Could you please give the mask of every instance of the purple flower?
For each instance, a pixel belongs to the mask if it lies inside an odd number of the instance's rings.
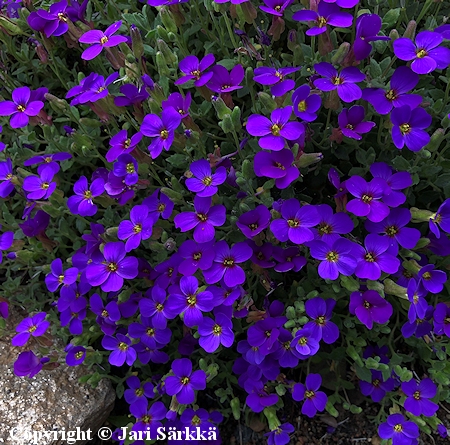
[[[201,61],[194,55],[190,55],[184,58],[179,64],[179,68],[185,75],[179,79],[175,81],[175,85],[180,85],[185,83],[192,79],[195,79],[194,86],[199,87],[205,85],[209,81],[213,75],[213,71],[207,71],[208,68],[213,64],[215,60],[215,56],[212,54],[208,54],[203,57]]]
[[[443,287],[447,280],[447,277],[445,272],[438,270],[434,270],[434,265],[428,264],[420,269],[417,276],[420,280],[420,284],[429,292],[436,294],[441,292],[443,289]]]
[[[356,268],[357,262],[353,255],[353,252],[355,244],[344,238],[339,238],[331,244],[327,244],[325,241],[316,240],[309,242],[308,245],[312,257],[321,261],[318,270],[319,275],[324,279],[335,280],[339,277],[339,274],[349,276],[353,274]]]
[[[282,151],[271,152],[259,151],[254,158],[254,169],[256,176],[261,177],[262,176],[275,179],[275,184],[278,189],[285,189],[294,181],[299,177],[300,173],[298,168],[293,164],[294,160],[294,156],[291,150],[287,149],[280,150]]]
[[[121,242],[110,242],[105,244],[103,253],[104,257],[104,261],[100,264],[93,263],[89,264],[86,270],[86,278],[89,284],[93,286],[100,286],[104,292],[117,291],[122,288],[124,279],[131,279],[137,276],[137,272],[138,263],[136,257],[126,257],[125,245]]]
[[[174,108],[168,107],[162,111],[161,118],[155,114],[149,114],[145,116],[141,126],[141,132],[146,136],[153,138],[152,142],[148,148],[152,159],[156,159],[161,153],[163,149],[167,151],[170,149],[174,139],[175,131],[181,122],[181,116]]]
[[[282,17],[285,10],[288,7],[292,4],[294,0],[263,0],[264,4],[264,6],[259,6],[260,9],[266,13],[280,17]]]
[[[397,148],[401,149],[405,146],[412,151],[419,151],[430,142],[430,135],[423,130],[429,127],[432,121],[432,117],[422,108],[412,109],[407,105],[392,109],[391,120],[393,125],[392,130],[392,137],[394,144]]]
[[[222,184],[226,181],[227,173],[225,167],[218,167],[215,173],[212,174],[209,161],[201,159],[192,163],[190,166],[190,170],[194,177],[186,179],[186,185],[189,190],[195,192],[198,197],[209,197],[215,195],[218,190],[217,186]]]
[[[139,339],[144,345],[150,349],[156,349],[166,345],[170,342],[172,331],[168,328],[156,328],[153,323],[152,319],[141,315],[141,323],[131,323],[128,328],[128,335],[133,338]]]
[[[392,168],[383,162],[376,163],[373,163],[370,167],[370,171],[374,178],[380,178],[384,180],[387,186],[385,189],[384,194],[382,199],[384,203],[391,207],[397,207],[405,202],[406,198],[405,194],[399,191],[402,190],[412,185],[412,175],[408,172],[401,172],[393,173]]]
[[[44,199],[48,199],[56,188],[57,185],[56,182],[52,182],[56,172],[53,166],[49,165],[43,168],[40,172],[40,176],[27,176],[24,180],[23,185],[23,189],[28,192],[27,197],[28,200]]]
[[[307,122],[313,122],[317,117],[317,113],[320,108],[321,104],[321,97],[317,94],[310,94],[311,88],[306,84],[301,86],[294,91],[292,95],[292,101],[294,114],[298,117]]]
[[[297,246],[284,249],[278,246],[273,246],[273,258],[279,263],[274,266],[274,271],[284,273],[291,270],[297,272],[306,265],[307,261],[305,257],[301,256],[301,252]]]
[[[433,316],[434,318],[434,331],[437,335],[441,335],[445,334],[448,337],[450,337],[450,307],[443,303],[437,303]]]
[[[359,0],[322,0],[325,1],[327,3],[336,3],[339,7],[346,8],[352,8],[358,4],[359,2]]]
[[[336,304],[336,301],[332,299],[325,300],[319,297],[314,298],[305,302],[305,309],[308,316],[314,320],[312,320],[305,324],[304,328],[311,329],[313,335],[316,339],[321,340],[328,344],[331,344],[335,342],[339,336],[339,330],[336,324],[330,321],[332,316],[332,312]]]
[[[431,232],[439,239],[440,237],[440,232],[438,226],[438,224],[445,233],[450,233],[450,199],[446,199],[441,205],[438,209],[436,213],[429,219],[429,227]]]
[[[17,359],[14,364],[14,371],[15,375],[20,377],[27,376],[30,378],[34,377],[36,374],[40,372],[44,364],[50,360],[46,357],[40,359],[31,351],[26,351],[20,353]]]
[[[295,87],[295,80],[287,79],[284,77],[301,69],[300,67],[296,68],[290,67],[280,68],[264,67],[259,67],[254,70],[254,75],[253,79],[254,81],[263,85],[273,85],[271,88],[271,94],[274,96],[282,96]],[[289,0],[285,3],[293,3]],[[262,9],[265,7],[259,7]],[[280,15],[282,15],[282,10]]]
[[[157,285],[155,285],[145,294],[151,298],[143,298],[139,303],[139,307],[141,314],[141,316],[150,318],[155,328],[161,329],[165,329],[167,325],[167,320],[175,318],[177,314],[177,312],[171,309],[170,305],[167,304],[166,297],[166,291]]]
[[[51,262],[50,266],[51,272],[45,276],[45,281],[46,285],[49,292],[55,292],[61,284],[67,285],[71,285],[76,281],[78,274],[78,269],[74,267],[67,269],[64,273],[63,269],[62,260],[58,258]]]
[[[0,181],[2,181],[0,184],[0,197],[5,198],[9,196],[14,189],[14,185],[12,180],[16,178],[13,173],[13,169],[12,162],[10,158],[5,161],[0,163]]]
[[[395,379],[389,378],[384,382],[383,377],[381,371],[371,370],[372,377],[371,382],[368,382],[360,380],[359,383],[360,389],[362,394],[366,396],[370,396],[374,402],[378,403],[383,399],[387,392],[389,392],[393,390],[395,386]]]
[[[383,439],[392,439],[392,445],[415,445],[418,443],[417,439],[420,435],[418,425],[411,421],[406,421],[403,415],[399,413],[389,415],[385,423],[378,426],[378,435]]]
[[[449,433],[446,427],[442,424],[441,424],[437,426],[437,431],[441,438],[447,438],[449,435]]]
[[[289,444],[290,440],[290,433],[294,433],[295,429],[290,423],[284,423],[268,433],[264,434],[268,439],[268,445],[285,445]]]
[[[63,152],[58,153],[42,155],[33,157],[23,162],[23,166],[30,166],[38,164],[44,164],[39,167],[43,168],[47,165],[52,166],[55,172],[59,172],[59,165],[57,162],[73,158],[71,154]],[[40,169],[39,172],[40,174]]]
[[[180,404],[190,404],[194,402],[195,398],[195,394],[194,390],[202,390],[206,388],[206,374],[203,370],[199,370],[192,372],[192,362],[188,359],[184,358],[174,360],[172,364],[172,369],[175,376],[170,376],[165,379],[165,388],[168,395],[173,397],[175,394],[177,399]]]
[[[198,243],[192,240],[187,240],[179,247],[178,252],[184,260],[179,267],[179,272],[183,275],[192,275],[199,269],[203,271],[210,268],[213,262],[215,256],[214,247],[209,243]]]
[[[353,253],[358,262],[356,268],[355,273],[357,277],[373,280],[379,279],[382,271],[391,274],[396,273],[400,267],[400,263],[399,259],[389,253],[390,241],[385,237],[374,234],[368,234],[365,239],[365,250],[362,246],[355,244]]]
[[[199,292],[198,279],[192,276],[185,276],[180,279],[180,293],[174,293],[169,296],[167,304],[168,308],[173,312],[177,314],[183,313],[184,315],[183,321],[186,326],[191,328],[200,324],[203,319],[203,312],[209,312],[214,306],[213,296],[211,292],[207,291]]]
[[[339,75],[338,71],[329,63],[324,62],[313,65],[318,74],[325,77],[314,80],[314,85],[321,90],[326,92],[329,91],[336,90],[341,100],[348,103],[360,99],[362,96],[362,92],[359,86],[356,85],[356,82],[360,82],[365,79],[365,75],[360,70],[355,67],[348,67],[343,69]]]
[[[356,37],[353,46],[353,50],[356,60],[360,61],[365,59],[370,55],[372,48],[370,42],[382,40],[390,40],[390,38],[385,36],[380,36],[376,35],[380,32],[382,25],[382,19],[376,14],[361,14],[356,21]]]
[[[83,60],[91,60],[98,56],[104,48],[114,47],[128,40],[125,36],[113,36],[118,31],[122,24],[122,21],[118,21],[109,26],[104,32],[97,30],[90,30],[83,34],[79,39],[79,43],[94,44],[85,50],[84,51],[81,56]]]
[[[144,434],[149,433],[150,437],[156,437],[158,429],[162,427],[160,420],[165,419],[167,412],[167,410],[162,402],[158,401],[152,404],[150,408],[148,406],[148,401],[145,399],[141,399],[130,405],[130,413],[135,417],[137,422],[133,425],[132,430],[137,432],[142,431]],[[137,445],[140,442],[133,442]]]
[[[353,222],[348,214],[342,212],[334,213],[331,207],[327,204],[316,205],[316,209],[321,219],[317,228],[312,229],[316,239],[318,239],[330,244],[340,238],[339,235],[349,233],[353,230],[354,226]]]
[[[130,220],[124,220],[119,224],[117,236],[121,240],[126,240],[125,247],[125,251],[128,252],[139,247],[141,241],[150,238],[155,220],[148,215],[149,211],[147,206],[143,205],[133,206],[130,212]]]
[[[303,328],[296,331],[293,341],[292,339],[293,352],[295,356],[303,360],[314,355],[318,352],[319,348],[319,340],[316,335],[311,328]]]
[[[69,366],[77,366],[84,362],[86,355],[86,349],[82,346],[75,346],[71,344],[70,344],[66,347],[65,351],[67,352],[66,359],[66,364]]]
[[[189,110],[191,102],[191,94],[189,91],[184,98],[180,93],[171,93],[166,101],[162,101],[162,108],[163,110],[168,107],[172,107],[179,113],[181,118],[183,119],[189,116]]]
[[[350,300],[349,309],[350,313],[356,315],[359,320],[369,329],[372,329],[374,322],[381,324],[386,323],[390,318],[393,312],[392,306],[389,302],[382,298],[378,292],[374,290],[368,290],[363,293],[361,292],[353,292],[350,296]]]
[[[145,85],[139,88],[132,84],[125,84],[120,87],[120,92],[125,96],[118,96],[114,98],[114,104],[119,107],[122,107],[132,105],[139,104],[148,98],[149,94],[145,88]]]
[[[25,235],[29,237],[33,237],[41,234],[45,231],[48,226],[50,219],[50,215],[42,210],[38,210],[33,218],[31,217],[26,220],[25,223],[19,225]]]
[[[121,154],[118,158],[113,167],[113,172],[115,176],[123,178],[123,181],[128,187],[137,183],[139,179],[138,172],[138,163],[134,157],[128,154]]]
[[[145,200],[141,203],[149,208],[149,215],[154,216],[155,221],[161,217],[164,219],[168,219],[171,215],[174,207],[174,203],[163,193],[158,189],[150,196],[146,198]]]
[[[390,88],[386,91],[380,88],[365,88],[362,93],[362,98],[372,104],[372,105],[379,114],[387,114],[392,110],[393,106],[397,108],[407,104],[412,109],[417,108],[422,101],[422,96],[415,94],[405,94],[409,91],[415,88],[415,87],[419,81],[419,76],[408,67],[404,66],[399,66],[394,72],[390,81]]]
[[[6,101],[0,102],[0,116],[12,116],[10,120],[10,124],[12,128],[21,128],[27,126],[29,122],[29,117],[38,115],[41,110],[44,106],[44,103],[40,100],[33,101],[31,98],[31,92],[28,87],[24,86],[15,89],[12,93],[12,101]]]
[[[439,407],[437,404],[429,400],[435,396],[437,392],[437,387],[430,378],[426,378],[418,383],[413,379],[407,382],[402,382],[401,389],[407,397],[404,403],[404,408],[412,414],[416,416],[425,415],[423,416],[431,417],[435,414]]]
[[[68,198],[67,205],[70,211],[74,214],[78,214],[81,216],[91,216],[95,215],[97,211],[97,207],[93,202],[93,198],[101,195],[104,191],[104,180],[100,178],[95,179],[89,187],[86,176],[81,176],[79,180],[74,185],[74,189],[75,195]]]
[[[261,115],[254,114],[249,117],[246,127],[249,134],[253,136],[261,136],[258,142],[260,147],[266,149],[274,151],[281,151],[285,146],[286,140],[293,141],[299,138],[304,131],[304,127],[301,123],[293,121],[289,122],[292,112],[292,106],[286,107],[274,110],[271,114],[271,120]]]
[[[427,74],[437,69],[445,69],[450,63],[450,49],[438,46],[442,43],[444,37],[439,33],[428,31],[424,31],[417,34],[414,44],[409,38],[399,38],[393,42],[394,54],[400,59],[406,61],[412,61],[411,68],[416,74]]]
[[[230,72],[223,66],[217,65],[212,68],[213,75],[207,84],[208,88],[217,93],[224,93],[233,91],[239,89],[244,88],[238,84],[240,84],[244,78],[245,73],[242,65],[238,64]]]
[[[236,223],[238,227],[247,238],[252,238],[257,235],[269,226],[271,216],[270,212],[265,205],[259,205],[253,210],[247,212],[241,215]]]
[[[205,316],[198,326],[198,332],[200,336],[199,343],[202,348],[208,353],[213,353],[218,349],[221,344],[225,347],[229,347],[233,345],[234,341],[233,325],[231,319],[222,313],[217,313],[215,320]]]
[[[327,32],[327,25],[345,28],[352,26],[353,19],[352,14],[341,12],[340,8],[335,4],[322,1],[319,3],[317,12],[312,10],[303,10],[297,12],[292,16],[293,20],[300,21],[316,22],[314,26],[306,31],[306,35],[313,36]]]
[[[397,246],[397,243],[407,249],[413,249],[419,240],[421,235],[419,230],[411,228],[405,227],[411,221],[411,213],[409,209],[403,208],[395,208],[390,211],[390,213],[383,221],[376,223],[366,220],[365,226],[368,231],[372,233],[382,233],[390,240],[391,246]]]
[[[316,206],[309,205],[301,206],[298,200],[293,198],[284,202],[281,208],[281,214],[282,218],[271,222],[270,229],[274,235],[279,241],[284,242],[289,240],[296,244],[302,244],[314,239],[314,234],[310,228],[316,225],[320,222],[320,217],[315,207]]]
[[[368,219],[373,222],[381,222],[389,213],[389,207],[381,201],[385,192],[386,186],[386,182],[379,178],[374,178],[368,184],[361,176],[351,176],[346,182],[347,190],[356,198],[349,201],[346,206],[346,210],[358,216],[367,216]]]
[[[115,332],[116,328],[116,322],[120,319],[121,315],[116,301],[110,301],[105,307],[101,297],[95,292],[90,298],[90,305],[91,311],[97,315],[96,321],[100,326],[101,330],[107,335],[111,335]]]
[[[118,333],[116,337],[113,337],[109,335],[105,335],[102,340],[102,346],[104,349],[112,351],[109,357],[109,363],[114,366],[122,366],[125,362],[131,367],[136,360],[137,356],[135,349],[131,347],[131,340],[126,336],[122,334]]]
[[[219,205],[211,207],[212,197],[204,198],[197,196],[194,199],[194,204],[195,212],[183,212],[175,216],[174,221],[176,228],[180,228],[182,232],[185,232],[195,228],[193,236],[195,241],[199,243],[203,243],[208,242],[214,239],[215,233],[214,227],[224,225],[226,218],[226,210],[223,205]]]
[[[11,343],[14,346],[24,346],[29,340],[30,336],[37,337],[42,336],[49,327],[50,323],[44,319],[48,313],[44,312],[40,312],[32,317],[28,317],[23,320],[17,325],[16,330],[17,334],[12,338]]]
[[[51,5],[48,11],[42,10],[40,9],[31,13],[27,19],[29,26],[34,30],[44,33],[47,38],[53,36],[58,37],[66,33],[69,28],[68,23],[68,16],[66,11],[68,7],[67,0],[61,1]]]
[[[207,270],[203,272],[207,284],[214,284],[218,282],[223,278],[226,285],[230,287],[233,287],[244,283],[246,278],[244,270],[237,264],[239,264],[244,262],[251,258],[253,252],[250,246],[244,242],[236,243],[230,249],[225,240],[217,243],[214,248],[216,253],[213,265]]]
[[[124,398],[129,405],[135,404],[134,403],[139,400],[145,400],[148,404],[148,399],[151,399],[155,396],[153,391],[154,387],[151,382],[145,382],[143,385],[137,376],[131,376],[125,381],[129,389],[124,390]]]
[[[344,108],[338,117],[338,121],[340,129],[343,135],[350,138],[358,140],[362,140],[361,134],[368,133],[375,125],[375,123],[370,121],[363,122],[365,114],[364,107],[360,106],[352,106],[350,109]]]
[[[278,402],[279,398],[277,394],[272,394],[268,393],[264,385],[260,380],[253,379],[248,382],[248,387],[246,389],[249,394],[246,399],[246,404],[250,407],[253,412],[258,413],[262,412],[265,408],[274,405]]]
[[[99,75],[90,82],[85,82],[83,86],[83,90],[79,96],[72,101],[71,100],[71,105],[82,104],[89,103],[87,102],[93,103],[99,100],[108,96],[109,92],[107,87],[112,83],[119,77],[119,73],[115,72],[108,76],[105,81],[104,77]],[[66,97],[70,97],[67,94]]]
[[[111,147],[106,155],[106,160],[109,162],[113,162],[122,154],[127,154],[132,152],[136,146],[141,140],[143,136],[142,133],[139,132],[135,134],[129,139],[127,135],[127,130],[122,130],[110,139],[109,143]]]
[[[304,385],[300,383],[294,385],[292,393],[292,396],[295,401],[304,401],[301,412],[308,417],[312,418],[316,415],[317,411],[324,411],[327,401],[327,397],[325,393],[321,391],[318,391],[322,382],[322,377],[318,374],[308,374]]]
[[[0,235],[0,264],[2,263],[3,257],[2,251],[4,251],[8,249],[12,246],[14,239],[14,232],[4,232],[4,233]],[[0,227],[1,229],[1,224]]]

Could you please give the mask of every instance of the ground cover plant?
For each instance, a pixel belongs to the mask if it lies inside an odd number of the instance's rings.
[[[61,363],[89,366],[85,381],[95,386],[102,377],[113,380],[118,397],[130,406],[122,416],[114,416],[117,443],[151,444],[161,426],[191,431],[220,444],[220,425],[233,418],[247,423],[257,415],[265,424],[268,444],[287,445],[294,427],[283,414],[283,406],[293,399],[301,416],[338,415],[337,407],[355,413],[362,411],[347,396],[355,388],[380,407],[374,419],[383,444],[412,445],[427,435],[447,436],[449,427],[439,415],[439,406],[450,401],[450,288],[447,278],[450,262],[450,160],[449,155],[450,31],[448,2],[427,0],[258,0],[38,1],[0,1],[1,83],[0,204],[1,208],[0,261],[0,321],[3,328],[12,306],[30,313],[16,326],[12,345],[25,347],[33,336],[40,348],[21,352],[14,366],[15,374],[30,378]],[[124,425],[131,431],[126,441],[118,438]],[[62,339],[65,350],[51,340]]]

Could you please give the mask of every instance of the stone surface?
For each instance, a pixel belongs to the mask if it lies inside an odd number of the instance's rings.
[[[11,445],[47,445],[68,444],[67,440],[62,440],[60,435],[57,440],[53,440],[53,433],[36,441],[29,434],[34,432],[72,430],[86,431],[90,428],[94,434],[102,425],[114,407],[115,394],[108,380],[102,380],[96,388],[79,383],[78,379],[89,371],[82,366],[69,367],[64,364],[53,370],[43,370],[31,379],[27,377],[15,377],[13,370],[13,364],[20,352],[31,347],[18,348],[11,346],[10,341],[11,336],[0,336],[0,444]],[[14,315],[8,320],[7,329],[12,330],[23,317]],[[77,441],[76,445],[83,445],[88,441]],[[15,439],[11,438],[10,433],[14,428]]]

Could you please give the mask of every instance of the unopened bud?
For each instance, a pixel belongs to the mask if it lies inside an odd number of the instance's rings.
[[[157,44],[158,48],[163,54],[167,64],[170,66],[174,65],[178,65],[178,59],[175,53],[170,49],[165,41],[161,39],[157,39]]]
[[[132,42],[132,49],[134,56],[136,59],[140,59],[144,54],[144,49],[142,37],[140,30],[133,24],[130,27],[130,34]]]
[[[231,115],[231,110],[227,106],[221,97],[217,96],[213,96],[211,102],[213,106],[216,111],[217,115],[220,120],[224,119],[226,115]]]
[[[242,3],[234,5],[236,6],[236,11],[240,19],[245,21],[246,23],[251,24],[252,24],[257,17],[257,11],[251,1]]]
[[[8,34],[13,35],[18,35],[23,34],[23,32],[21,28],[14,22],[5,17],[0,15],[0,25],[8,31]]]
[[[428,238],[420,238],[415,247],[414,246],[414,250],[418,250],[428,246],[430,243],[430,239]]]
[[[345,58],[348,54],[350,49],[350,44],[347,42],[343,42],[335,53],[331,58],[331,63],[335,65],[338,65],[342,63]]]
[[[61,111],[63,112],[67,110],[69,106],[66,100],[57,98],[57,97],[49,93],[45,93],[47,94],[44,94],[45,99],[49,102],[52,108],[56,111]]]
[[[267,113],[271,112],[277,108],[277,105],[274,99],[267,93],[263,92],[259,92],[257,95],[263,106],[264,111],[268,112]]]
[[[384,282],[384,290],[386,294],[393,295],[403,299],[408,299],[407,294],[407,289],[397,284],[393,281],[390,279],[385,279]]]
[[[321,161],[323,158],[323,154],[321,153],[302,153],[298,161],[294,163],[300,168],[309,166]]]
[[[165,28],[159,25],[156,28],[157,34],[159,37],[160,38],[167,41],[169,40],[168,35],[168,34]]]
[[[422,222],[426,222],[428,221],[436,215],[432,212],[427,210],[422,210],[415,207],[411,207],[413,208],[410,208],[412,219],[410,220],[414,223]]]
[[[398,40],[396,39],[400,38],[398,31],[396,29],[392,29],[389,34],[390,39],[393,41]]]
[[[173,15],[169,9],[164,7],[162,7],[159,12],[160,17],[165,29],[169,32],[175,33],[176,34],[178,30]]]
[[[417,28],[417,24],[416,21],[412,20],[408,23],[408,24],[405,31],[403,35],[403,37],[413,40],[414,40],[416,28]]]
[[[266,407],[264,410],[264,414],[268,421],[269,426],[269,430],[273,431],[277,429],[281,424],[276,414],[276,408],[274,407]]]
[[[444,139],[445,137],[445,130],[441,128],[438,128],[432,135],[430,141],[426,147],[425,147],[428,151],[433,152],[437,150]]]
[[[160,77],[169,77],[170,75],[170,71],[165,58],[162,52],[158,51],[156,54],[156,63]]]

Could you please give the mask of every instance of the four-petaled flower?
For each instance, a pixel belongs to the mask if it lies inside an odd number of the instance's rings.
[[[304,385],[300,383],[294,385],[292,393],[292,396],[295,401],[304,401],[301,412],[312,419],[318,411],[322,411],[324,410],[328,399],[325,393],[319,390],[322,382],[322,377],[318,374],[308,374]]]
[[[6,101],[0,102],[0,116],[11,116],[10,122],[11,128],[21,128],[27,126],[29,122],[29,117],[38,115],[41,110],[44,106],[43,102],[39,100],[30,100],[31,96],[31,92],[28,87],[24,86],[15,89],[12,93],[12,101]]]

